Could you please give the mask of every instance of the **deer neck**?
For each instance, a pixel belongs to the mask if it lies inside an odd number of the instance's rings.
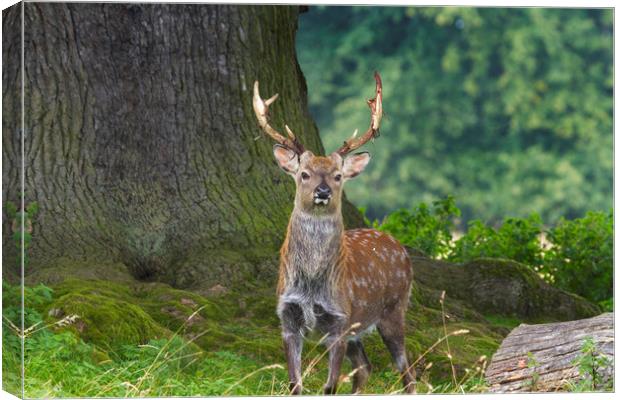
[[[326,215],[319,215],[311,214],[299,209],[294,209],[289,222],[288,233],[287,263],[290,271],[295,276],[307,278],[318,278],[322,276],[326,277],[335,266],[340,255],[344,232],[342,217],[341,213]]]

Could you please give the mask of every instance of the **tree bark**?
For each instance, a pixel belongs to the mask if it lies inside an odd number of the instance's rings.
[[[41,209],[33,222],[32,242],[27,272],[43,268],[58,268],[68,263],[81,268],[106,268],[111,263],[124,263],[136,278],[163,280],[181,287],[255,279],[262,264],[269,270],[282,240],[293,201],[294,183],[275,166],[271,150],[272,142],[261,135],[251,107],[251,87],[257,79],[265,96],[280,92],[280,99],[271,107],[274,126],[282,127],[287,122],[309,149],[322,154],[323,148],[315,125],[308,114],[305,81],[295,56],[295,37],[299,7],[165,4],[76,4],[26,3],[24,16],[25,108],[25,204],[36,201]],[[3,187],[4,199],[19,203],[20,125],[20,100],[19,29],[20,11],[11,9],[4,14]],[[359,226],[364,222],[349,202],[345,203],[345,219],[349,226]],[[15,268],[15,258],[5,252],[3,268]],[[4,248],[15,248],[5,228]]]
[[[595,372],[599,377],[599,383],[606,383],[613,379],[614,337],[612,312],[581,320],[558,323],[531,325],[522,324],[508,335],[494,355],[486,373],[486,378],[491,392],[522,392],[567,390],[579,380],[585,378],[574,363],[577,357],[581,355],[584,338],[591,337],[594,341],[598,358],[604,355],[610,362],[609,366],[599,369]]]

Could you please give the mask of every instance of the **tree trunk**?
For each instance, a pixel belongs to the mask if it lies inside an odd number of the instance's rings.
[[[571,386],[577,384],[585,378],[599,385],[584,387],[590,390],[601,389],[613,379],[614,335],[612,313],[605,313],[593,318],[559,323],[532,325],[522,324],[508,335],[494,355],[486,373],[486,378],[492,392],[522,392],[570,390]],[[582,349],[584,341],[588,337],[592,338],[596,349],[593,356],[600,361],[604,356],[608,361],[591,371],[591,367],[581,371],[574,361],[579,357],[585,355]],[[598,376],[593,381],[592,376]]]
[[[260,80],[262,94],[281,93],[272,110],[274,126],[283,127],[285,120],[309,150],[324,152],[316,128],[307,111],[305,81],[295,56],[295,37],[299,7],[165,4],[76,4],[26,3],[24,12],[25,114],[25,203],[37,202],[40,209],[33,222],[32,242],[26,273],[43,268],[60,268],[68,264],[81,268],[107,268],[110,264],[122,262],[136,278],[162,280],[183,287],[256,278],[260,264],[271,270],[273,263],[264,263],[276,257],[293,203],[294,183],[275,166],[271,152],[272,142],[261,135],[250,104],[253,80]],[[20,7],[4,12],[3,199],[19,204],[21,108],[20,103]],[[4,249],[14,249],[4,254],[3,267],[15,270],[15,246],[9,237],[10,223],[5,216]],[[350,227],[362,225],[360,214],[347,201],[344,218]]]

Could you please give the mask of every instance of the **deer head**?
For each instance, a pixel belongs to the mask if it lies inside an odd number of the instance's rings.
[[[295,208],[311,214],[329,214],[340,213],[342,192],[344,183],[362,172],[370,160],[370,153],[364,152],[348,155],[353,151],[361,147],[372,138],[377,137],[381,119],[383,114],[382,107],[382,83],[379,74],[375,71],[376,89],[376,97],[367,101],[371,111],[371,120],[369,128],[363,136],[357,138],[357,130],[339,149],[327,156],[314,155],[311,151],[305,150],[289,127],[285,125],[288,137],[284,137],[268,123],[268,108],[277,99],[278,93],[265,101],[260,97],[258,80],[254,85],[253,107],[260,126],[266,134],[277,142],[273,149],[274,155],[280,168],[295,179],[296,189]]]

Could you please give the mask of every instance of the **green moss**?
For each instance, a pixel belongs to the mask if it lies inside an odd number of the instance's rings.
[[[530,287],[537,288],[545,283],[536,274],[536,273],[526,266],[518,262],[509,259],[497,258],[478,258],[464,265],[465,269],[474,265],[480,270],[480,273],[497,278],[512,279],[524,280]]]
[[[210,320],[220,320],[230,316],[230,310],[228,306],[223,308],[221,304],[219,306],[204,297],[189,291],[176,289],[166,284],[160,283],[147,283],[143,284],[138,284],[133,286],[133,295],[137,298],[140,305],[159,322],[175,330],[179,328],[187,319],[191,315],[196,311],[198,318],[194,321],[189,321],[190,325],[200,320],[200,318],[206,318]]]
[[[511,330],[515,328],[523,322],[523,320],[515,317],[511,317],[502,315],[488,315],[484,317],[489,321],[489,322],[495,326],[500,327],[507,328],[505,329]]]
[[[49,316],[49,322],[55,322],[60,318],[74,314],[80,316],[76,321],[60,329],[66,329],[71,330],[86,341],[94,344],[101,348],[113,351],[118,350],[120,346],[127,345],[145,344],[151,339],[170,336],[170,332],[159,324],[139,306],[135,304],[127,289],[121,285],[103,281],[67,280],[57,290],[57,298],[49,307],[57,317]]]
[[[219,346],[225,347],[226,343],[234,342],[237,338],[223,329],[225,321],[234,316],[236,309],[227,299],[221,299],[215,302],[191,292],[176,289],[164,284],[150,284],[146,286],[141,286],[138,292],[140,297],[138,301],[141,307],[158,322],[169,329],[190,339],[205,350],[217,350]]]
[[[134,279],[129,272],[125,265],[121,263],[108,262],[98,263],[87,261],[80,261],[67,258],[59,258],[42,268],[36,269],[26,275],[25,279],[26,285],[34,285],[39,283],[43,283],[47,285],[58,285],[68,278],[87,280],[97,279],[101,280],[124,283],[132,283]]]
[[[206,317],[202,323],[191,328],[196,332],[200,331],[203,335],[195,342],[203,348],[210,351],[223,350],[235,352],[256,360],[263,360],[267,362],[281,361],[281,345],[279,321],[275,312],[276,306],[276,298],[271,290],[258,290],[251,293],[242,293],[231,291],[224,295],[206,300],[216,309],[220,311],[219,316]]]
[[[281,356],[281,345],[278,319],[275,312],[276,304],[272,290],[256,291],[246,294],[230,291],[224,295],[208,298],[192,292],[173,288],[163,283],[134,283],[127,285],[107,281],[70,279],[54,287],[56,299],[43,310],[46,315],[52,310],[55,317],[47,317],[50,323],[70,314],[77,314],[81,319],[67,327],[86,341],[108,350],[116,350],[122,344],[143,344],[150,339],[166,337],[176,334],[184,337],[207,351],[227,350],[234,351],[252,358],[273,361]]]

